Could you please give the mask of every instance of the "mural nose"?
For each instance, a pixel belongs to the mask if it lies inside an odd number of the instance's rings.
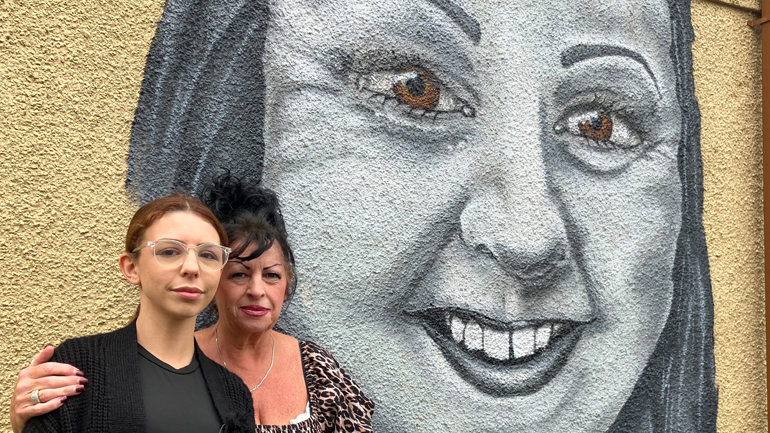
[[[505,272],[530,287],[544,287],[549,285],[567,270],[569,265],[567,236],[564,224],[560,216],[556,205],[545,191],[525,197],[505,197],[495,192],[490,191],[471,200],[466,206],[461,215],[461,228],[462,238],[467,246],[477,252],[492,257]]]

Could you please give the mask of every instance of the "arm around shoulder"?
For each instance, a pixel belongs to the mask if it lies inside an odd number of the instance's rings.
[[[76,431],[75,425],[71,425],[67,420],[73,421],[79,417],[73,415],[82,412],[84,401],[84,394],[89,392],[79,393],[68,398],[66,402],[59,407],[49,412],[30,418],[26,423],[22,432],[27,433],[31,432],[36,433],[54,433]],[[82,338],[66,340],[57,347],[50,359],[51,365],[74,365],[83,366],[83,361],[82,357],[74,356],[73,353],[78,354],[79,343],[93,337],[80,337]],[[72,367],[76,372],[79,369]]]

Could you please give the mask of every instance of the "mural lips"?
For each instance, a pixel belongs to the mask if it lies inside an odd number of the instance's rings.
[[[427,333],[436,343],[449,363],[463,378],[483,392],[496,396],[512,396],[532,394],[540,389],[557,375],[568,359],[588,323],[561,320],[555,321],[531,321],[502,324],[477,313],[464,310],[450,310],[434,308],[411,313],[421,318],[423,326]]]

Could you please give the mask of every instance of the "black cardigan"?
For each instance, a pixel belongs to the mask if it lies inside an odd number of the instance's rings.
[[[70,397],[62,407],[48,414],[30,419],[24,429],[24,433],[46,432],[76,433],[85,432],[146,433],[146,422],[139,371],[136,327],[135,323],[113,332],[67,340],[56,348],[52,361],[71,364],[83,371],[89,382],[81,394]],[[253,433],[255,428],[251,394],[241,379],[205,356],[196,345],[196,350],[204,379],[213,400],[216,410],[225,426],[221,433],[249,432]]]

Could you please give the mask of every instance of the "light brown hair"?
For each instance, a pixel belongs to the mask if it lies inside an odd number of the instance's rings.
[[[179,193],[151,201],[140,208],[134,215],[129,224],[126,235],[125,242],[125,251],[132,255],[132,251],[141,246],[143,236],[149,227],[156,221],[165,215],[172,212],[183,212],[195,214],[212,225],[217,232],[221,245],[227,246],[228,242],[228,237],[226,232],[222,225],[219,221],[209,209],[199,201],[185,195]]]

